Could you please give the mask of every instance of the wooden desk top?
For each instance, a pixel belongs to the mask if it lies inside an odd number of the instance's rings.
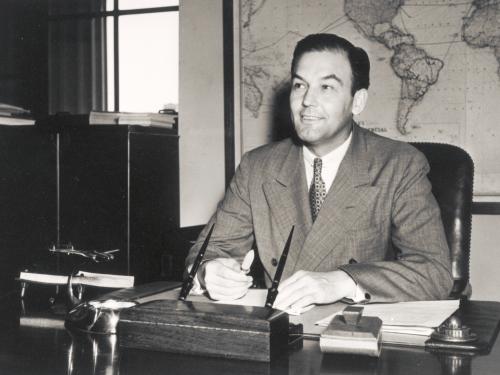
[[[11,296],[0,302],[0,374],[7,374],[139,374],[281,374],[403,374],[407,375],[416,374],[497,374],[500,360],[500,346],[497,342],[488,355],[470,355],[462,353],[433,353],[417,348],[393,347],[384,346],[380,359],[346,355],[323,355],[319,349],[318,341],[305,339],[303,349],[292,351],[270,364],[245,361],[210,358],[126,349],[120,349],[117,344],[116,336],[73,334],[63,328],[62,320],[49,315],[31,314],[22,315],[18,296]],[[500,303],[471,301],[467,303],[476,311],[487,310],[500,316]]]

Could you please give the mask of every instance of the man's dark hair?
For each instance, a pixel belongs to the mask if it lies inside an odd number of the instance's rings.
[[[329,34],[323,33],[321,34],[312,34],[307,36],[298,42],[294,50],[291,68],[292,75],[295,73],[296,65],[302,55],[308,52],[337,51],[345,54],[350,64],[352,72],[352,85],[351,92],[353,96],[359,89],[367,89],[369,86],[369,79],[370,63],[367,53],[361,48],[355,46],[347,40],[334,34]]]

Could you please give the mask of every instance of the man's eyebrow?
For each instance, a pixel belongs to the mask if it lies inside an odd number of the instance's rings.
[[[294,72],[293,74],[292,72],[292,79],[296,78],[301,80],[304,81],[305,81],[305,79],[301,77],[301,76]]]
[[[342,85],[343,87],[344,83],[336,74],[333,73],[322,77],[321,79],[324,80],[332,79],[336,81],[341,85]],[[297,73],[293,73],[292,75],[292,79],[296,78],[302,80],[302,81],[306,81],[305,79],[298,74]]]
[[[336,74],[331,74],[327,75],[321,78],[324,80],[333,79],[337,81],[342,87],[344,83]]]

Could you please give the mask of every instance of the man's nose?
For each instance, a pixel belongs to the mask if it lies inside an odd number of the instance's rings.
[[[312,88],[310,86],[304,94],[303,99],[303,105],[306,107],[313,106],[317,104],[317,91]]]

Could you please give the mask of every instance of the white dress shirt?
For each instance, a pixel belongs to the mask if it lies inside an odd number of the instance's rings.
[[[337,174],[340,164],[344,157],[351,142],[352,136],[352,131],[348,138],[338,147],[322,157],[322,166],[321,175],[324,182],[326,191],[328,192]],[[308,186],[310,188],[312,183],[314,167],[314,159],[318,157],[312,153],[306,146],[303,146],[303,155]]]

